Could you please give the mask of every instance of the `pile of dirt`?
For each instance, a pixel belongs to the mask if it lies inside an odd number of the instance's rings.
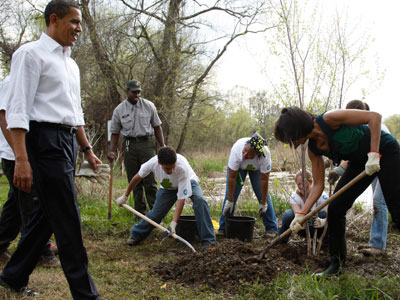
[[[217,290],[222,290],[234,293],[238,287],[238,282],[242,283],[246,282],[251,283],[256,282],[265,283],[270,281],[275,278],[281,272],[300,273],[304,271],[304,265],[307,261],[301,250],[291,245],[279,245],[274,249],[270,249],[264,259],[258,259],[261,250],[254,250],[252,244],[230,239],[226,239],[200,250],[195,253],[184,253],[178,254],[178,260],[174,262],[161,262],[153,270],[165,280],[173,280],[185,285],[206,285]],[[320,258],[314,258],[320,261]]]
[[[307,256],[307,246],[305,240],[301,238],[294,238],[287,244],[278,244],[268,250],[264,259],[258,259],[259,255],[268,242],[264,239],[257,239],[250,243],[244,243],[238,240],[226,239],[217,242],[213,245],[199,250],[195,253],[181,248],[174,251],[177,256],[177,260],[172,262],[160,262],[152,271],[157,274],[165,281],[172,280],[187,286],[193,286],[206,285],[217,290],[223,290],[234,294],[238,291],[239,283],[253,283],[258,282],[262,284],[270,282],[281,274],[297,274],[304,273],[307,269],[317,272],[323,271],[329,264],[329,256],[325,248],[319,256]],[[348,240],[348,252],[345,271],[368,277],[373,277],[391,274],[400,274],[400,258],[392,252],[382,256],[376,257],[361,255],[359,243],[353,243]]]

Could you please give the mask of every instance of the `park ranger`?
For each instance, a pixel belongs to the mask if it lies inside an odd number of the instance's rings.
[[[141,89],[141,83],[137,80],[130,80],[127,84],[127,99],[125,100],[116,107],[113,113],[110,130],[112,135],[108,157],[109,162],[113,163],[115,156],[115,152],[118,142],[120,133],[123,137],[123,147],[124,163],[127,174],[128,182],[130,182],[133,177],[139,170],[141,165],[146,162],[155,155],[155,144],[153,138],[154,134],[160,146],[164,146],[164,140],[161,126],[161,122],[154,104],[150,101],[140,97]],[[143,214],[146,212],[146,204],[143,191],[144,190],[149,209],[152,209],[155,201],[155,195],[157,191],[157,186],[155,180],[154,175],[150,174],[139,183],[133,191],[135,205],[135,209]]]

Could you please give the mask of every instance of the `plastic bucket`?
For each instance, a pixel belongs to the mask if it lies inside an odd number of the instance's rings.
[[[233,239],[237,238],[238,239],[245,242],[251,242],[253,238],[254,227],[256,219],[254,217],[242,216],[231,216],[225,217],[226,227],[226,237]]]
[[[178,223],[176,229],[176,234],[188,241],[191,241],[200,240],[196,222],[195,217],[194,215],[181,215],[178,221]]]

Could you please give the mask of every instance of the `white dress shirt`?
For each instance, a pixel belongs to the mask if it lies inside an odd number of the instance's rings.
[[[39,40],[23,45],[14,53],[12,57],[10,77],[10,100],[7,115],[8,129],[21,128],[29,130],[29,121],[46,122],[75,126],[84,125],[83,113],[81,105],[80,88],[80,78],[79,69],[76,63],[70,56],[71,51],[69,47],[64,51],[63,47],[44,32]]]
[[[15,157],[13,152],[7,141],[4,136],[2,131],[0,128],[0,158],[3,158],[9,160],[15,160]],[[0,112],[2,109],[6,111],[9,97],[8,91],[10,79],[8,75],[3,81],[0,87]]]

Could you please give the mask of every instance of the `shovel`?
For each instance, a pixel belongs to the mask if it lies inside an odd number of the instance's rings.
[[[366,172],[364,171],[354,178],[335,193],[327,200],[322,204],[317,207],[306,215],[303,218],[300,222],[300,224],[304,224],[307,220],[318,214],[319,210],[320,211],[335,199],[346,191],[357,182],[366,176]],[[267,250],[278,243],[281,240],[290,236],[292,232],[290,228],[286,230],[286,231],[276,238],[269,244],[264,248],[259,257],[259,259],[263,259]]]
[[[130,206],[126,204],[122,204],[123,207],[131,212],[137,216],[141,218],[155,227],[166,233],[170,234],[170,231],[166,228],[137,211]],[[183,243],[189,247],[193,252],[197,252],[196,251],[192,245],[187,241],[181,237],[174,233],[172,233],[171,236],[175,239]]]

